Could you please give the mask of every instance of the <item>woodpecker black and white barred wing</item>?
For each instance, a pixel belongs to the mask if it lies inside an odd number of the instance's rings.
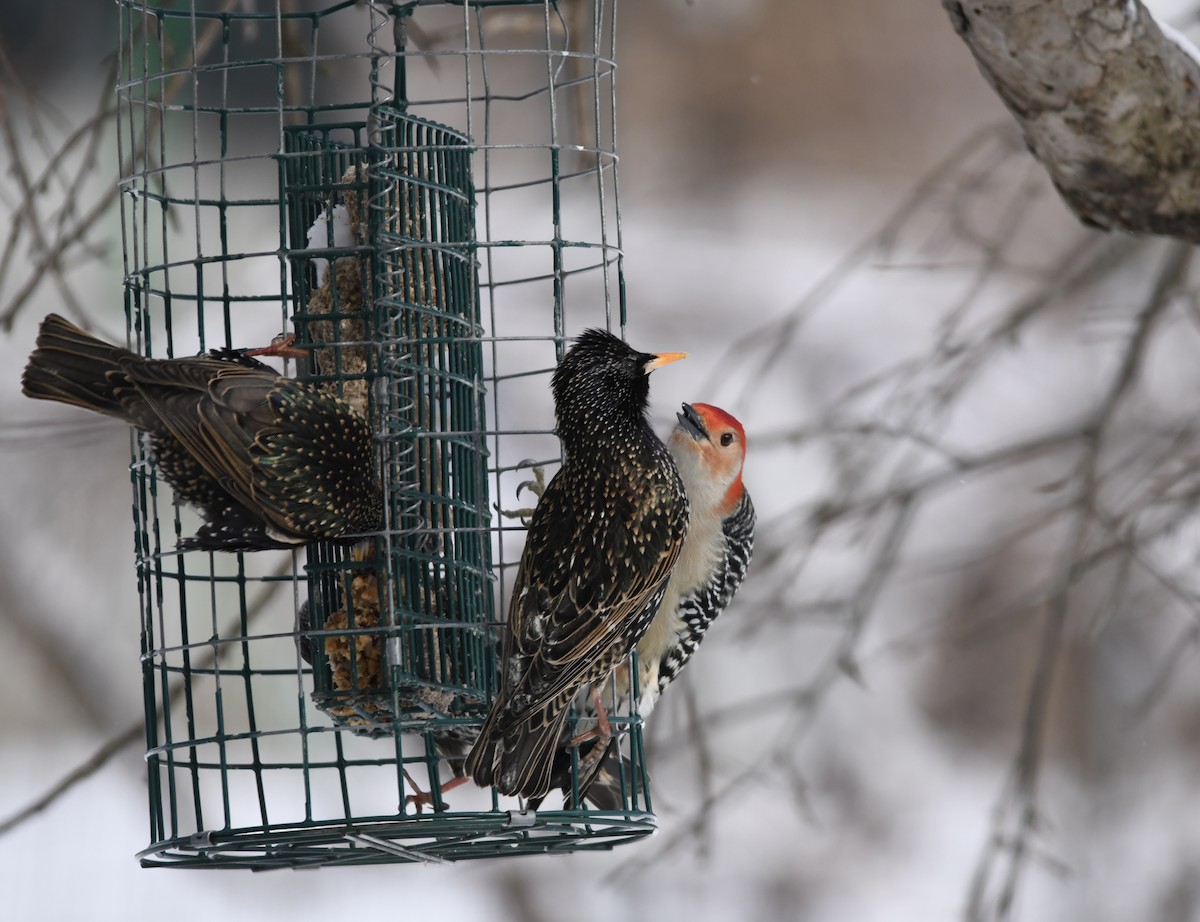
[[[722,522],[723,545],[721,562],[710,580],[697,590],[682,596],[679,602],[679,614],[685,629],[677,642],[669,646],[658,664],[656,697],[660,696],[679,674],[698,647],[711,623],[729,604],[744,581],[753,551],[756,513],[748,491],[743,491],[741,498],[733,510]],[[642,672],[647,675],[650,664],[643,664]],[[642,688],[642,695],[646,695],[648,689]]]
[[[723,598],[723,605],[727,606],[743,583],[749,567],[753,552],[756,521],[756,513],[748,491],[743,493],[742,497],[734,511],[723,523],[723,529],[728,557],[725,572],[725,594]]]

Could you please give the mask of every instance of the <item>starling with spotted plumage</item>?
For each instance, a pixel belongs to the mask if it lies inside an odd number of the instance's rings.
[[[597,687],[634,648],[654,617],[688,530],[688,498],[673,459],[646,419],[650,372],[683,355],[641,353],[606,331],[594,329],[584,332],[558,365],[552,383],[558,432],[565,460],[534,509],[513,590],[506,629],[500,690],[464,768],[482,786],[494,785],[501,794],[538,798],[549,790],[572,699],[583,686]],[[599,736],[592,744],[607,746],[607,717],[597,696]]]
[[[352,541],[383,526],[383,500],[375,468],[373,440],[366,420],[343,401],[313,385],[289,379],[240,350],[218,350],[194,358],[150,359],[100,340],[55,314],[46,316],[21,382],[28,397],[58,401],[118,418],[145,432],[160,476],[170,485],[178,500],[195,506],[206,521],[193,537],[180,542],[181,549],[244,551],[290,547],[316,540]]]

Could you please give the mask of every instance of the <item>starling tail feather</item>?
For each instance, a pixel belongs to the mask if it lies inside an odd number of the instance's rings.
[[[158,470],[180,500],[197,507],[206,521],[193,538],[180,542],[183,549],[252,550],[289,547],[318,539],[352,541],[383,526],[383,503],[375,468],[373,441],[367,422],[343,401],[311,385],[279,376],[274,370],[237,350],[221,350],[188,359],[149,359],[103,341],[51,313],[44,321],[21,383],[26,396],[65,403],[118,418],[146,432]]]
[[[500,690],[465,767],[480,785],[495,785],[501,793],[537,798],[549,791],[571,702],[582,688],[603,681],[633,649],[655,615],[687,532],[688,502],[675,463],[646,420],[650,372],[682,355],[640,353],[604,330],[585,331],[556,369],[552,384],[559,434],[564,450],[564,464],[547,487],[532,517],[510,604]]]

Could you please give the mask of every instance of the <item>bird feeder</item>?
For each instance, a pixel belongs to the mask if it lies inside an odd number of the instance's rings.
[[[121,52],[118,92],[126,314],[131,347],[148,356],[182,356],[210,348],[254,346],[288,328],[310,356],[288,372],[339,393],[368,417],[375,438],[387,509],[385,530],[350,548],[318,542],[299,551],[217,554],[175,548],[196,522],[162,490],[140,440],[132,439],[135,542],[141,603],[150,830],[141,861],[147,866],[260,868],[431,861],[611,847],[654,831],[637,714],[611,713],[627,744],[619,809],[594,810],[571,795],[535,811],[469,784],[442,798],[438,779],[449,772],[439,740],[471,738],[498,683],[497,631],[524,536],[520,521],[497,513],[514,507],[532,462],[557,462],[548,379],[569,338],[589,326],[617,327],[625,318],[616,181],[614,60],[615,0],[457,0],[453,2],[262,4],[120,0]],[[431,805],[419,811],[413,778],[430,787]]]

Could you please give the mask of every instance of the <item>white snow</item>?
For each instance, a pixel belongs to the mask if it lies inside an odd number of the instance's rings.
[[[1198,63],[1200,63],[1200,49],[1189,37],[1166,22],[1158,19],[1157,23],[1163,35]]]
[[[333,249],[350,248],[357,245],[354,235],[349,213],[344,205],[339,204],[333,207],[331,216],[328,210],[323,210],[307,232],[308,245],[310,249]],[[315,257],[311,260],[317,271],[317,287],[323,286],[328,276],[330,261],[323,257]],[[338,257],[340,261],[350,257]]]

